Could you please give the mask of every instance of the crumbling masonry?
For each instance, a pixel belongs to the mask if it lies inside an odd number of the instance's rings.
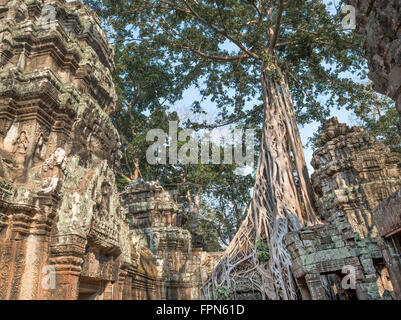
[[[191,299],[202,299],[201,291],[202,285],[207,279],[216,261],[216,256],[205,252],[201,249],[192,248],[190,232],[184,228],[187,218],[179,209],[177,205],[168,192],[155,182],[133,181],[125,190],[122,195],[123,200],[127,209],[127,216],[130,225],[132,241],[136,252],[140,253],[140,266],[145,265],[144,256],[148,261],[152,259],[154,268],[151,273],[144,268],[139,268],[134,278],[133,289],[134,287],[133,298],[142,299],[147,297],[172,300]]]
[[[94,295],[101,299],[122,299],[130,296],[129,279],[136,268],[130,251],[129,236],[129,227],[125,220],[115,182],[115,172],[119,159],[119,136],[108,116],[115,109],[117,99],[111,75],[113,64],[113,51],[101,30],[98,18],[85,7],[75,3],[51,2],[47,14],[55,13],[57,19],[44,19],[44,3],[40,1],[2,1],[0,3],[0,37],[1,43],[0,66],[0,233],[0,299],[84,299]]]

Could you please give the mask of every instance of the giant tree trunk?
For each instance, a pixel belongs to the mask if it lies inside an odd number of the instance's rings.
[[[270,77],[271,71],[264,65],[261,76],[265,108],[261,149],[256,175],[253,198],[248,208],[246,217],[238,232],[228,247],[212,275],[211,282],[205,288],[205,294],[207,298],[215,298],[214,293],[218,286],[229,286],[235,293],[237,283],[244,279],[249,280],[252,285],[251,289],[260,292],[265,299],[298,299],[297,289],[292,275],[290,258],[283,244],[283,237],[290,231],[297,230],[303,226],[315,224],[319,222],[314,210],[312,193],[303,152],[300,136],[295,120],[295,112],[285,77],[277,67],[279,78]],[[255,244],[261,239],[266,242],[270,250],[270,260],[266,263],[260,262]]]

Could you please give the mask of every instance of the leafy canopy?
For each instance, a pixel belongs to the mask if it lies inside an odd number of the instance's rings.
[[[220,124],[230,122],[261,123],[262,111],[260,107],[261,93],[260,74],[262,63],[272,63],[277,57],[279,66],[286,74],[296,106],[299,123],[306,123],[313,120],[321,121],[329,116],[330,109],[338,106],[353,109],[356,102],[369,104],[370,100],[365,86],[349,78],[350,73],[366,80],[366,66],[360,51],[360,41],[354,33],[342,31],[340,23],[341,14],[329,12],[322,0],[247,0],[112,0],[90,1],[113,31],[113,37],[117,43],[124,43],[125,54],[140,59],[145,59],[144,65],[154,70],[150,73],[154,78],[164,80],[163,85],[154,87],[169,91],[157,90],[154,98],[163,97],[172,102],[182,97],[183,91],[191,86],[198,88],[202,98],[192,102],[192,111],[202,112],[202,102],[209,98],[221,110],[216,123]],[[131,64],[129,76],[133,77],[142,70],[134,70]],[[145,100],[149,92],[144,86],[141,90]],[[327,96],[325,103],[321,103],[316,97]],[[155,108],[152,102],[146,107]]]

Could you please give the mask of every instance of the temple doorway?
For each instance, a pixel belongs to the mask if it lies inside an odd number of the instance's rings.
[[[342,280],[344,275],[339,270],[338,272],[322,274],[321,279],[323,287],[326,293],[326,300],[358,300],[357,294],[355,289],[344,289],[342,284]]]

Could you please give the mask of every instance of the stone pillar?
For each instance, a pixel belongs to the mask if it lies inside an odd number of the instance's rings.
[[[3,209],[4,213],[1,217],[2,230],[0,234],[1,276],[0,286],[5,289],[0,292],[0,299],[18,299],[25,300],[36,299],[39,297],[41,289],[41,281],[48,256],[49,238],[51,228],[53,224],[54,213],[51,208],[60,200],[56,197],[41,196],[35,199],[37,206],[21,205],[9,205]]]
[[[46,275],[48,279],[41,279],[47,283],[47,288],[43,288],[41,299],[67,300],[74,300],[78,299],[79,287],[79,278],[82,272],[83,256],[85,252],[86,240],[85,238],[75,235],[53,235],[50,251],[51,255],[49,261],[48,271]],[[54,287],[52,282],[55,280]]]
[[[327,296],[325,291],[324,290],[323,285],[321,281],[320,274],[307,274],[305,277],[306,282],[308,286],[310,294],[312,300],[327,300]]]

